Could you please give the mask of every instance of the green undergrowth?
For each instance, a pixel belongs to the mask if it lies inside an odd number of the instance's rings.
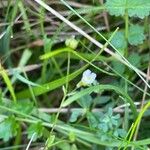
[[[0,3],[0,99],[0,150],[40,149],[46,150],[50,149],[55,150],[124,150],[148,150],[150,143],[150,122],[149,118],[150,114],[150,57],[150,0],[111,0],[73,1],[58,0],[54,1],[42,0],[25,1],[23,0],[2,0]]]

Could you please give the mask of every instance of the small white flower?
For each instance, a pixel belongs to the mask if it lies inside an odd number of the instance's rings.
[[[82,77],[81,81],[77,84],[77,87],[84,86],[88,86],[92,84],[92,82],[93,84],[96,78],[96,74],[92,72],[88,69],[89,70],[84,71]]]

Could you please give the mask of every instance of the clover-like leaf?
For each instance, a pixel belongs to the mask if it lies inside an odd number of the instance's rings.
[[[125,65],[120,63],[116,61],[112,61],[112,66],[115,71],[122,75],[123,75],[123,74],[125,71]]]
[[[131,53],[128,59],[131,64],[137,67],[140,67],[141,65],[141,58],[139,54],[135,53]]]
[[[127,132],[123,129],[118,128],[117,131],[120,137],[124,138],[126,136]]]
[[[146,16],[148,16],[150,13],[150,1],[148,0],[107,0],[106,5],[107,10],[108,10],[111,15],[120,16],[126,15],[125,14],[125,12],[128,12],[128,15],[131,17],[138,17],[142,19]]]
[[[90,95],[86,95],[82,97],[78,100],[79,105],[84,108],[88,108],[86,109],[90,108],[90,107],[92,103],[92,97]]]
[[[100,128],[103,132],[107,132],[109,129],[108,125],[104,123],[100,123],[98,127],[99,127],[99,130]]]
[[[144,28],[138,25],[131,25],[129,29],[128,40],[131,45],[135,45],[142,44],[145,38],[144,32]]]
[[[10,117],[5,119],[1,122],[0,123],[0,139],[4,139],[2,140],[7,141],[11,138],[17,134],[18,124],[16,122],[14,117]]]
[[[13,103],[12,108],[13,109],[25,114],[31,114],[31,113],[33,109],[34,108],[33,103],[28,100],[21,100],[16,103]]]
[[[41,122],[39,122],[35,124],[31,124],[29,127],[27,131],[29,140],[34,134],[33,141],[36,141],[36,139],[40,138],[43,134],[44,127],[43,127]]]
[[[124,55],[126,47],[127,47],[127,43],[125,37],[124,33],[125,35],[125,33],[121,31],[120,31],[116,33],[111,41],[112,45],[116,46],[114,47],[118,49],[116,50],[119,50],[120,53]]]
[[[94,128],[98,126],[98,121],[96,117],[95,117],[93,113],[89,112],[87,113],[87,117],[89,124],[89,126],[92,128]]]
[[[83,113],[82,110],[74,110],[71,115],[69,121],[73,123],[74,122],[76,122],[79,116]]]

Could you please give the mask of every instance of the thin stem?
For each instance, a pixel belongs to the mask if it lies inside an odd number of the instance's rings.
[[[19,122],[18,127],[17,134],[15,139],[14,146],[16,146],[20,144],[22,138],[21,125]],[[14,148],[14,150],[17,150],[19,148]]]
[[[129,21],[128,10],[125,10],[125,34],[126,42],[128,43],[128,37],[129,35],[128,36],[129,28]],[[127,47],[125,51],[125,55],[127,58],[128,54],[128,44],[127,45]],[[126,1],[126,7],[127,5],[127,0]]]
[[[144,91],[142,99],[141,106],[140,110],[142,111],[142,109],[143,109],[146,96],[147,89],[147,85],[145,85]],[[136,141],[138,135],[139,127],[140,129],[141,119],[138,124],[134,135],[133,140]],[[149,76],[150,74],[150,65],[147,70],[147,76]],[[134,150],[134,147],[132,147],[132,150]],[[148,83],[148,78],[147,81]]]
[[[64,102],[67,96],[68,84],[68,79],[70,71],[70,52],[68,52],[68,57],[67,70],[66,80],[67,80],[65,89],[63,86],[64,97],[63,95],[63,97],[59,108],[57,113],[52,127],[50,133],[51,136],[52,134],[54,129],[56,124],[57,124],[58,119],[59,115],[61,112],[62,105]],[[49,148],[47,144],[44,149],[47,150]]]
[[[33,101],[35,104],[37,108],[37,103],[38,105],[36,98],[34,94],[34,92],[31,86],[31,85],[28,84],[29,90],[31,94]],[[29,80],[27,75],[25,71],[23,71],[23,73],[26,79]]]

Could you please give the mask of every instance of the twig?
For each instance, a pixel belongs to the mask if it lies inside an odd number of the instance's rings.
[[[39,111],[47,113],[51,113],[49,114],[53,113],[57,113],[59,108],[39,108]],[[85,110],[82,108],[70,108],[69,112],[80,111],[81,111],[81,112]],[[117,108],[119,109],[113,109],[113,112],[118,113],[124,113],[124,109]],[[68,113],[68,108],[62,108],[60,112],[61,114],[65,114]],[[105,111],[103,109],[99,108],[95,108],[91,110],[93,111],[91,112],[100,112]],[[137,111],[140,111],[140,109],[137,109]],[[132,111],[130,110],[129,110],[130,112]]]
[[[20,72],[25,72],[23,71],[28,72],[39,68],[43,65],[39,64],[35,64],[33,65],[29,65],[24,67],[20,67],[8,69],[6,69],[6,71],[8,74],[9,75],[13,75],[13,72],[17,71]]]

